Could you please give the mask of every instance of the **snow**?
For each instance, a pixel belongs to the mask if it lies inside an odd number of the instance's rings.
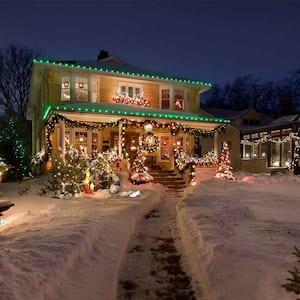
[[[196,186],[190,187],[186,190],[185,200],[177,206],[178,213],[177,218],[179,230],[184,243],[185,255],[192,270],[196,284],[201,282],[202,293],[210,299],[235,300],[272,300],[279,299],[284,300],[295,299],[295,295],[286,292],[281,286],[289,275],[287,271],[293,269],[293,263],[297,260],[293,256],[294,246],[300,246],[300,220],[299,216],[300,208],[300,177],[283,175],[271,176],[267,174],[254,175],[244,174],[235,174],[237,181],[220,180],[212,177],[214,170],[201,169],[196,174]]]
[[[134,191],[137,197],[109,195],[107,191],[70,199],[58,199],[37,195],[45,178],[40,178],[27,181],[18,186],[14,183],[1,184],[2,198],[9,199],[16,205],[1,216],[8,223],[0,227],[0,284],[1,290],[0,299],[67,299],[116,299],[116,292],[118,280],[119,267],[125,252],[130,237],[139,219],[161,199],[162,188],[158,185],[133,186],[123,180],[123,191]]]
[[[106,190],[92,195],[82,195],[78,198],[60,199],[39,195],[45,176],[25,181],[21,184],[13,183],[0,184],[1,200],[10,201],[16,205],[4,212],[0,219],[8,222],[0,228],[0,299],[16,300],[97,299],[112,300],[117,298],[117,287],[121,264],[125,257],[127,245],[143,215],[166,198],[162,185],[152,183],[134,186],[127,181],[128,174],[119,174],[121,181],[121,192],[111,196]],[[294,246],[300,246],[300,176],[279,175],[271,176],[267,174],[254,175],[243,173],[234,173],[237,181],[230,181],[213,178],[215,169],[201,168],[197,170],[195,179],[196,185],[186,188],[183,200],[177,204],[177,223],[184,254],[184,260],[193,275],[193,285],[198,292],[211,299],[226,300],[284,300],[295,299],[294,295],[286,292],[280,285],[284,283],[296,259],[292,254]],[[130,197],[133,193],[137,197]]]

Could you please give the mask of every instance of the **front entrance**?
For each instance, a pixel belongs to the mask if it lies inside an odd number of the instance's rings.
[[[137,152],[139,144],[139,134],[134,132],[126,132],[125,137],[125,149],[131,162],[134,160],[137,154]],[[118,132],[111,132],[111,148],[113,148],[118,149],[118,142],[119,136]]]

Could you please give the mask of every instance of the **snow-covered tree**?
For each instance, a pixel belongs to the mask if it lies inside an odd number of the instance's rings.
[[[147,183],[153,180],[153,177],[148,173],[148,169],[145,165],[145,163],[146,159],[141,150],[139,150],[137,154],[137,156],[134,160],[131,167],[130,176],[130,181],[134,184],[140,184]]]
[[[224,141],[222,145],[222,149],[220,154],[218,163],[215,177],[220,179],[235,180],[235,177],[233,176],[232,169],[233,169],[231,165],[229,148],[227,142]]]

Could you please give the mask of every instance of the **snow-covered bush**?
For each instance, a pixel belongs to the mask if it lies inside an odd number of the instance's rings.
[[[33,176],[34,175],[41,175],[44,171],[45,164],[46,160],[46,155],[44,150],[40,150],[42,151],[37,152],[33,158],[32,159],[30,165],[31,171]]]

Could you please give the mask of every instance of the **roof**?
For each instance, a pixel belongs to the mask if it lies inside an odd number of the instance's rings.
[[[217,123],[231,123],[227,119],[211,117],[205,112],[200,112],[200,114],[193,114],[186,112],[166,110],[157,109],[145,107],[141,107],[123,104],[107,103],[81,103],[67,104],[57,105],[52,107],[48,106],[44,113],[43,118],[44,120],[48,118],[51,113],[57,111],[62,111],[86,113],[99,114],[114,115],[118,115],[121,117],[145,117],[167,119],[174,119],[180,121],[192,121],[196,122]]]
[[[236,119],[241,117],[251,110],[253,108],[249,108],[244,110],[235,110],[225,109],[213,107],[205,107],[204,110],[211,114],[211,115],[222,118],[226,118],[231,120]]]
[[[291,123],[298,122],[300,121],[300,114],[293,114],[295,115],[290,115],[279,117],[281,118],[276,119],[269,124],[270,125],[282,125]]]
[[[111,74],[112,75],[119,75],[124,76],[139,77],[140,79],[153,80],[160,80],[181,83],[195,85],[204,87],[203,91],[208,89],[213,85],[209,82],[201,81],[200,80],[190,79],[172,76],[165,74],[145,70],[132,66],[120,63],[115,60],[111,60],[89,61],[54,61],[35,59],[32,61],[36,64],[44,64],[81,69],[97,71]]]

